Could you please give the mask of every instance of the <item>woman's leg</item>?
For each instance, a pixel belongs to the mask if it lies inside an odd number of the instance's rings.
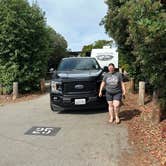
[[[116,123],[119,123],[120,122],[119,115],[120,105],[120,101],[116,100],[113,100],[113,107],[115,115],[115,119]]]
[[[109,117],[109,122],[111,122],[112,124],[114,117],[114,112],[113,101],[108,101],[108,105],[109,115],[110,119]]]

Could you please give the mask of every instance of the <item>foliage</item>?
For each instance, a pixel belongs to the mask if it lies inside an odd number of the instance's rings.
[[[97,40],[99,41],[95,41],[94,43],[87,45],[83,46],[81,56],[86,56],[87,53],[90,53],[93,48],[103,48],[104,45],[107,45],[112,46],[113,41],[111,39],[110,41],[104,40]]]
[[[48,61],[49,55],[54,51],[55,51],[51,45],[53,41],[51,37],[50,31],[46,24],[46,20],[44,14],[37,4],[33,3],[31,7],[27,0],[0,0],[0,83],[8,89],[8,92],[12,92],[11,91],[12,82],[17,81],[19,84],[19,90],[23,92],[35,90],[39,88],[39,80],[44,77],[47,71]]]
[[[50,27],[48,27],[48,29],[51,43],[50,41],[50,44],[51,52],[49,60],[48,69],[53,68],[55,69],[59,63],[59,62],[62,58],[67,56],[67,42],[62,35],[58,33],[53,29]]]
[[[116,0],[118,1],[111,0],[107,0],[108,10],[106,15],[101,22],[105,27],[107,33],[115,40],[118,45],[121,66],[125,68],[129,73],[133,77],[134,77],[138,80],[144,80],[155,88],[159,88],[166,89],[165,84],[165,80],[166,76],[165,72],[166,66],[165,55],[166,51],[164,46],[166,39],[166,32],[165,34],[166,26],[166,19],[165,6],[158,1],[153,0],[141,0],[137,1],[129,0]]]

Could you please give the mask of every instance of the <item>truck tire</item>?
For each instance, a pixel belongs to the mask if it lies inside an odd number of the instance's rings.
[[[56,109],[53,105],[51,101],[50,102],[50,107],[53,112],[59,111],[57,110]]]

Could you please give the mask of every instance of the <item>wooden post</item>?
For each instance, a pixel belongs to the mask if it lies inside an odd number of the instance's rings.
[[[130,88],[129,88],[131,93],[134,93],[135,88],[134,87],[134,78],[131,78],[130,81]]]
[[[13,82],[13,97],[12,97],[14,101],[17,97],[18,99],[18,82]]]
[[[7,93],[7,91],[5,87],[2,87],[3,95],[6,95]]]
[[[0,95],[4,94],[3,93],[3,88],[1,83],[0,85]]]
[[[153,90],[153,98],[152,99],[153,103],[157,103],[158,101],[159,94],[159,90]]]
[[[140,105],[144,105],[145,91],[145,82],[141,81],[139,83],[139,95],[138,104]]]
[[[122,68],[119,68],[119,72],[122,73],[123,73],[122,70]]]
[[[46,88],[45,87],[45,79],[41,79],[40,82],[41,93],[44,93]]]
[[[159,123],[161,119],[161,103],[158,102],[159,94],[159,90],[154,90],[153,93],[153,100],[152,98],[153,104],[152,115],[152,119],[151,119],[153,124],[155,125]]]
[[[159,103],[153,103],[152,115],[151,116],[152,124],[155,124],[153,125],[159,124],[159,123],[161,119],[161,104]]]

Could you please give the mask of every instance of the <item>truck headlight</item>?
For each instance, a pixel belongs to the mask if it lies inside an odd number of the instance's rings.
[[[62,82],[56,81],[51,81],[51,91],[54,92],[62,91]]]

